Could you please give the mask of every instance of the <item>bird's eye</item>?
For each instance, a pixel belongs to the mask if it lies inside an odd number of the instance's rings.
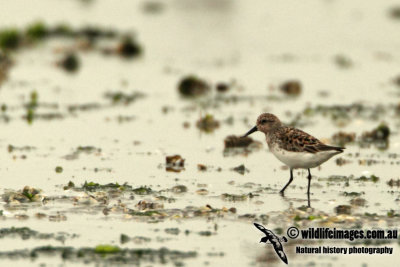
[[[261,124],[263,124],[267,123],[267,120],[265,119],[264,118],[261,122]]]

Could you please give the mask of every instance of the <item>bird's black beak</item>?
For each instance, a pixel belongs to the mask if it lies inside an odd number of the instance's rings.
[[[243,136],[241,137],[246,137],[251,134],[257,131],[258,131],[258,130],[257,126],[255,126],[251,129]]]

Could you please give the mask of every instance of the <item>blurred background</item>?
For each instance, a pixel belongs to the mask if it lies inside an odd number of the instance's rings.
[[[112,266],[116,265],[165,266],[217,266],[228,263],[234,266],[282,266],[271,245],[258,243],[263,235],[252,224],[257,221],[280,235],[286,235],[286,228],[330,227],[358,229],[397,229],[399,215],[399,188],[400,64],[400,4],[395,1],[370,1],[312,0],[308,1],[160,0],[135,1],[77,0],[2,0],[0,12],[0,156],[1,197],[0,265],[33,266]],[[294,181],[283,198],[277,193],[289,179],[289,170],[269,152],[264,135],[257,133],[246,139],[238,138],[255,125],[257,116],[265,111],[275,114],[286,124],[298,127],[327,143],[347,147],[344,152],[313,171],[311,208],[307,207],[307,172],[296,169]],[[397,263],[399,246],[397,240],[317,242],[290,239],[283,247],[292,266],[367,266],[371,265],[392,266]],[[298,255],[294,248],[301,246],[325,245],[394,248],[394,255]]]

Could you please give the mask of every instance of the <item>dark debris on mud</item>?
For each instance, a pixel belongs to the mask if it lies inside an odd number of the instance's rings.
[[[87,264],[90,263],[99,263],[135,265],[138,266],[145,263],[149,264],[172,263],[176,265],[182,265],[184,260],[197,257],[197,253],[193,251],[184,252],[186,251],[171,250],[167,248],[154,249],[146,248],[139,248],[131,249],[110,245],[99,245],[93,248],[87,247],[80,248],[48,246],[38,247],[27,249],[0,252],[0,258],[6,258],[16,260],[30,259],[34,260],[45,256],[50,257],[60,257],[63,261],[79,262]]]
[[[291,80],[285,82],[280,85],[280,90],[285,94],[289,96],[296,96],[300,95],[302,90],[302,86],[300,82],[296,80]]]
[[[371,182],[376,183],[380,181],[380,178],[373,174],[368,177],[366,176],[355,177],[354,175],[344,176],[338,175],[334,175],[327,177],[320,177],[319,176],[318,181],[323,181],[327,182],[327,185],[330,185],[343,183],[346,185],[344,186],[349,186],[349,182],[354,182],[358,183]]]
[[[19,237],[24,240],[33,239],[39,239],[46,240],[53,239],[57,241],[64,242],[66,239],[71,238],[75,238],[79,236],[77,235],[64,232],[54,233],[42,233],[31,229],[27,227],[12,227],[10,228],[1,228],[0,231],[0,238],[13,237],[11,238],[18,237]]]
[[[94,182],[89,182],[85,181],[85,183],[81,186],[76,186],[71,180],[67,185],[63,187],[65,191],[66,190],[71,190],[69,189],[79,192],[98,192],[105,191],[109,192],[111,191],[126,192],[130,192],[139,195],[148,195],[152,193],[153,193],[153,191],[150,187],[142,186],[134,188],[134,187],[125,183],[124,184],[114,183],[101,184]]]
[[[7,52],[10,51],[16,51],[21,48],[28,48],[33,46],[34,44],[45,41],[50,39],[61,38],[73,40],[77,43],[75,50],[81,49],[88,50],[94,50],[96,49],[107,55],[112,54],[120,55],[127,58],[137,57],[143,53],[142,47],[131,34],[117,31],[116,29],[109,29],[93,26],[88,26],[75,29],[65,24],[60,24],[52,26],[46,25],[45,23],[38,21],[27,26],[26,30],[14,28],[4,28],[0,29],[0,49]],[[118,44],[110,48],[98,48],[95,44],[102,40],[113,40],[118,42]]]
[[[6,190],[2,196],[3,201],[4,201],[8,204],[13,205],[17,205],[22,203],[39,202],[43,201],[44,197],[41,190],[28,186],[26,186],[21,190],[16,191],[12,190]]]
[[[242,164],[236,167],[232,168],[232,170],[242,175],[244,175],[244,174],[249,172],[249,170],[245,167],[246,166]]]
[[[193,75],[188,75],[190,76],[183,77],[181,81],[179,82],[178,86],[178,90],[181,95],[185,97],[196,97],[201,96],[206,94],[210,91],[210,87],[208,83],[204,80]]]
[[[338,126],[345,126],[353,120],[357,118],[372,121],[376,121],[381,120],[384,116],[389,114],[390,112],[394,113],[395,106],[390,105],[386,105],[380,104],[371,106],[361,103],[351,103],[353,104],[338,105],[340,104],[332,105],[319,105],[306,107],[295,119],[294,124],[306,124],[307,120],[318,115],[329,118]]]
[[[0,85],[8,78],[8,74],[11,67],[12,67],[13,63],[9,56],[2,52],[0,48]]]
[[[391,7],[389,10],[389,14],[392,19],[395,19],[400,20],[400,6],[393,6],[395,7]]]
[[[172,155],[170,156],[166,156],[165,170],[169,172],[180,172],[184,170],[185,170],[185,159],[180,155]]]
[[[197,128],[207,133],[211,133],[212,132],[220,126],[220,122],[214,118],[214,116],[210,114],[206,114],[205,116],[199,119],[196,123]]]
[[[389,139],[391,131],[388,125],[383,123],[374,128],[370,131],[364,131],[361,135],[357,137],[355,132],[346,132],[340,131],[336,133],[332,136],[332,140],[333,144],[340,146],[344,146],[348,144],[356,144],[362,148],[368,148],[372,145],[379,149],[387,149],[389,146]]]
[[[58,66],[64,69],[65,71],[70,72],[75,72],[79,69],[80,65],[80,61],[78,57],[75,53],[67,53],[62,59],[57,62],[57,66]]]
[[[261,142],[257,141],[256,141],[250,137],[241,137],[233,135],[229,135],[231,136],[227,136],[224,140],[224,148],[223,155],[226,156],[242,155],[246,155],[254,151],[256,151],[260,150],[263,146]]]
[[[64,157],[65,159],[70,160],[74,160],[78,159],[81,154],[85,154],[88,155],[92,154],[96,155],[100,155],[102,150],[100,149],[102,148],[97,148],[93,146],[78,146],[72,153],[65,156]]]

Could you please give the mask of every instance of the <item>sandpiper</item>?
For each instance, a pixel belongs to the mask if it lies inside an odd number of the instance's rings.
[[[256,125],[243,136],[245,137],[257,131],[261,131],[265,134],[269,149],[278,159],[290,168],[290,179],[280,192],[283,197],[285,190],[293,180],[293,169],[299,168],[308,169],[308,188],[307,192],[308,198],[308,204],[310,207],[310,188],[311,178],[310,168],[314,168],[317,167],[335,155],[343,152],[343,147],[330,146],[323,143],[316,138],[296,128],[283,125],[279,119],[275,115],[268,113],[263,113],[258,117]]]

